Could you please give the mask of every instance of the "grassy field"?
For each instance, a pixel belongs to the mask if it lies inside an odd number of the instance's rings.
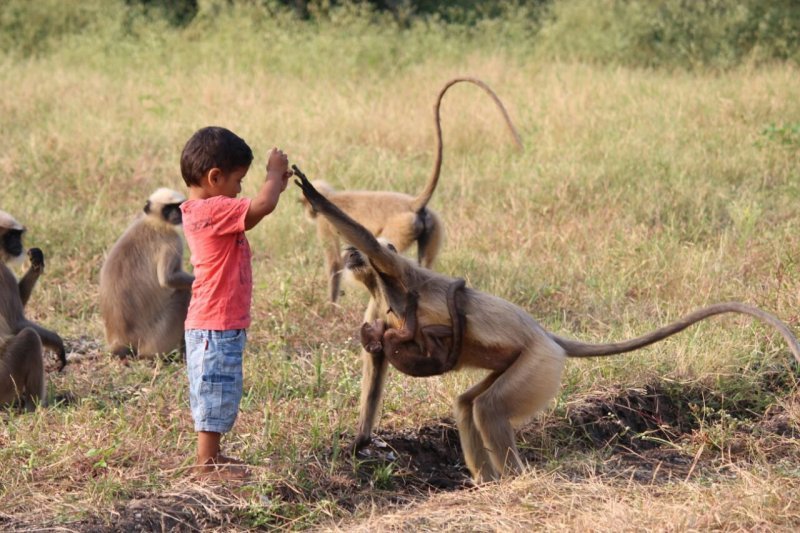
[[[800,330],[800,213],[800,70],[787,65],[744,67],[723,73],[664,72],[535,60],[486,39],[476,44],[434,31],[388,36],[364,27],[343,28],[288,24],[258,34],[241,19],[221,19],[204,31],[150,33],[135,43],[77,37],[46,54],[28,59],[0,56],[3,186],[0,205],[29,227],[26,244],[44,249],[48,267],[28,307],[28,316],[62,333],[72,360],[64,372],[48,374],[53,405],[32,414],[0,412],[0,530],[82,530],[281,528],[285,529],[388,530],[793,530],[800,526],[799,369],[780,336],[743,316],[717,317],[646,350],[612,358],[569,362],[555,406],[519,430],[519,442],[531,472],[517,479],[471,489],[451,417],[452,399],[482,376],[472,371],[419,380],[391,373],[378,437],[370,455],[354,458],[340,452],[355,426],[361,369],[355,337],[367,296],[349,287],[338,308],[326,303],[322,259],[313,228],[302,216],[296,187],[287,189],[276,212],[247,235],[254,250],[254,307],[245,364],[245,395],[234,431],[224,439],[225,450],[253,465],[255,480],[243,486],[216,487],[194,483],[185,473],[195,451],[184,365],[144,361],[123,365],[104,352],[97,298],[98,273],[105,253],[159,185],[183,189],[177,160],[184,141],[201,125],[225,125],[246,139],[257,155],[244,187],[249,196],[258,189],[268,149],[280,145],[311,178],[325,178],[337,187],[419,191],[433,163],[432,101],[444,81],[461,74],[481,77],[504,99],[527,148],[516,152],[491,101],[475,87],[454,86],[442,105],[445,152],[442,179],[431,205],[445,219],[448,237],[436,269],[519,304],[551,331],[597,343],[640,334],[707,303],[737,299],[760,306]]]

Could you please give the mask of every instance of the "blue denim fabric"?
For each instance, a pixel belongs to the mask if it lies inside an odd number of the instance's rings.
[[[212,330],[186,330],[185,335],[191,409],[196,431],[224,433],[230,431],[237,417],[243,389],[242,370],[242,356],[247,337],[245,329],[216,331]]]

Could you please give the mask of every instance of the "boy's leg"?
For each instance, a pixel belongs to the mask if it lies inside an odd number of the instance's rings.
[[[244,480],[250,478],[250,472],[241,462],[223,456],[220,452],[221,433],[212,432],[198,431],[197,460],[193,470],[196,475],[227,480]]]
[[[193,330],[186,333],[187,370],[190,383],[190,401],[198,439],[196,472],[202,474],[212,474],[229,479],[242,479],[250,475],[245,468],[233,466],[242,463],[220,454],[221,435],[231,429],[236,418],[242,393],[242,379],[241,358],[246,338],[245,331],[205,331]]]
[[[201,431],[197,433],[198,437],[197,448],[197,465],[204,465],[208,463],[209,459],[213,459],[214,464],[245,464],[240,460],[226,456],[221,453],[221,433]]]
[[[219,455],[220,450],[221,434],[216,432],[199,431],[197,434],[197,465],[206,465],[210,460],[216,460]]]

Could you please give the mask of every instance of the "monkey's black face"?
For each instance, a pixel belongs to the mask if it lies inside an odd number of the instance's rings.
[[[353,246],[347,246],[343,254],[344,262],[347,269],[354,271],[366,268],[368,264],[365,257],[358,249]]]
[[[164,220],[174,225],[182,225],[182,213],[180,209],[180,203],[175,204],[169,204],[163,207],[162,211],[162,215]]]
[[[2,237],[2,243],[3,251],[10,257],[19,257],[23,252],[22,235],[25,230],[7,230]]]
[[[181,202],[177,203],[163,205],[159,212],[158,208],[161,204],[158,203],[152,204],[149,199],[144,206],[144,212],[149,215],[154,216],[159,216],[166,222],[175,225],[182,225],[182,213],[180,209]]]
[[[371,265],[369,264],[367,256],[363,254],[355,246],[349,246],[345,248],[342,256],[346,268],[356,273],[361,270],[371,269]],[[397,253],[396,247],[392,244],[388,242],[383,242],[384,246],[391,251]]]
[[[353,277],[357,281],[362,284],[371,292],[376,288],[377,276],[375,271],[365,255],[361,253],[358,249],[352,246],[348,246],[344,251],[342,257],[345,268]]]

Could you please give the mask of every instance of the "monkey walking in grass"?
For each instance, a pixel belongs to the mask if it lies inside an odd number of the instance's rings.
[[[242,462],[221,454],[221,435],[231,430],[237,416],[242,393],[242,356],[246,342],[246,331],[251,321],[250,313],[252,289],[251,250],[245,234],[275,209],[292,173],[288,167],[288,157],[280,150],[274,147],[268,157],[265,181],[254,198],[237,198],[242,189],[241,184],[253,160],[252,151],[245,141],[229,130],[219,127],[206,127],[196,131],[187,142],[181,154],[181,174],[189,189],[188,200],[181,205],[185,237],[190,250],[195,279],[185,325],[185,336],[191,408],[197,435],[197,455],[194,470],[199,475],[232,480],[249,478],[249,472]]]
[[[394,247],[375,238],[369,231],[320,193],[295,165],[294,171],[304,195],[315,210],[327,219],[352,246],[345,255],[345,269],[369,291],[371,298],[360,333],[364,351],[359,423],[353,449],[369,446],[373,426],[377,420],[388,364],[407,374],[420,377],[438,375],[468,367],[488,370],[485,378],[456,398],[454,411],[465,461],[475,481],[481,483],[520,473],[524,467],[514,439],[514,427],[544,408],[558,392],[563,368],[568,357],[593,357],[624,353],[644,347],[677,333],[697,322],[721,313],[740,313],[754,317],[771,326],[782,335],[796,360],[800,361],[800,345],[789,327],[771,313],[739,302],[720,303],[698,309],[678,320],[634,339],[614,343],[592,344],[565,338],[546,330],[523,309],[501,298],[465,286],[463,281],[424,268],[398,253]]]

